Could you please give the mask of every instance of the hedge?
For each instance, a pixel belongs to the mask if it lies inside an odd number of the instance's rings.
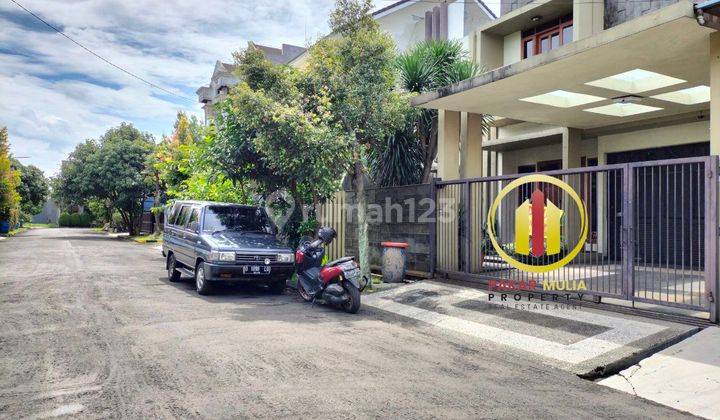
[[[64,212],[60,214],[58,224],[62,227],[90,227],[93,220],[92,216],[88,213],[78,214],[80,213],[75,213],[69,214]]]

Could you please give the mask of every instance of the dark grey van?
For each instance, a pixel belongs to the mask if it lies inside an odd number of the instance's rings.
[[[176,201],[166,212],[162,251],[165,257],[169,280],[173,282],[179,281],[182,274],[193,277],[199,294],[208,294],[218,282],[250,282],[267,285],[273,293],[282,293],[287,280],[294,273],[294,251],[277,240],[277,229],[264,210],[258,207],[224,203],[192,201]]]

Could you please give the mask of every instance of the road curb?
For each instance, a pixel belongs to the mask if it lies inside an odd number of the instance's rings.
[[[703,330],[703,328],[698,327],[674,336],[668,340],[662,341],[657,344],[633,353],[604,365],[598,366],[589,371],[581,372],[576,372],[577,376],[583,379],[594,381],[606,378],[616,374],[663,350],[672,346],[690,337]]]

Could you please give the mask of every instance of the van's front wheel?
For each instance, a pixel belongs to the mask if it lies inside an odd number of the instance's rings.
[[[207,280],[205,275],[205,271],[204,262],[200,262],[197,266],[195,272],[195,277],[196,289],[199,295],[207,295],[211,293],[212,286],[210,284]]]

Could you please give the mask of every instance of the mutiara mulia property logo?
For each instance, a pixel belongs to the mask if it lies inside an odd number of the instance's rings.
[[[533,174],[513,180],[501,190],[491,205],[488,215],[487,232],[493,247],[500,257],[514,268],[530,273],[542,274],[562,268],[573,260],[583,248],[588,232],[588,220],[584,202],[572,187],[558,178],[540,174]],[[498,211],[504,198],[508,197],[511,192],[525,192],[533,190],[529,197],[523,199],[513,212],[508,212],[513,219],[514,235],[512,243],[500,243],[496,230],[498,223]],[[585,281],[559,280],[541,280],[542,288],[546,291],[561,291],[586,290]],[[564,206],[576,206],[578,217],[572,222],[579,226],[565,226],[565,232],[577,232],[577,237],[563,240],[562,234],[564,224],[569,223],[565,212],[560,204],[551,200],[546,191],[553,192],[552,196],[558,201],[562,200],[563,193],[570,199]],[[525,285],[511,288],[516,290],[526,288],[531,289],[529,280]]]

